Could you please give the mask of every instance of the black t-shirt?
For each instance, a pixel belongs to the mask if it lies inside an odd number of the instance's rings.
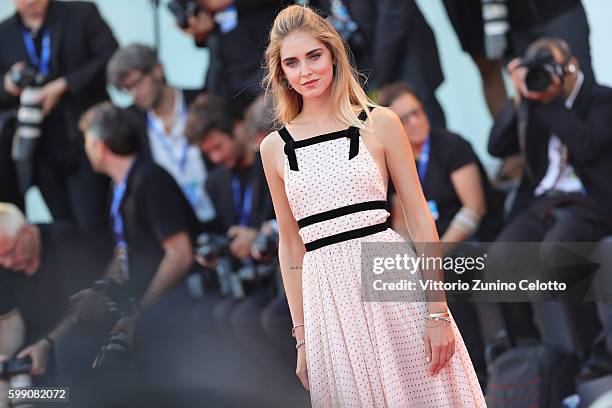
[[[135,161],[128,177],[125,194],[121,203],[121,212],[123,220],[125,238],[128,248],[129,270],[129,283],[131,288],[137,296],[142,295],[155,274],[164,255],[164,250],[162,244],[166,239],[179,232],[187,232],[193,243],[200,231],[200,224],[195,215],[191,206],[171,175],[148,159],[139,156]]]
[[[436,220],[436,226],[440,237],[444,234],[455,215],[463,206],[451,181],[451,173],[471,163],[476,163],[479,167],[485,195],[488,201],[488,193],[491,189],[486,173],[469,143],[460,136],[441,129],[432,129],[430,136],[430,149],[429,158],[422,187],[426,199],[429,205],[437,210],[438,216]],[[388,197],[395,193],[394,187],[390,184]],[[494,212],[493,207],[490,212]]]
[[[28,338],[39,335],[53,328],[59,321],[68,308],[68,298],[80,290],[90,287],[95,280],[103,276],[106,267],[112,259],[112,240],[106,231],[88,230],[66,223],[38,224],[42,244],[41,263],[38,269],[32,276],[28,277],[23,273],[0,269],[0,315],[18,307],[28,327]]]
[[[215,219],[215,230],[219,233],[225,233],[231,226],[239,224],[239,216],[236,212],[232,182],[233,177],[237,176],[240,183],[241,198],[238,206],[244,202],[244,194],[246,187],[250,185],[252,189],[252,205],[247,220],[247,226],[255,228],[259,228],[262,223],[275,217],[272,201],[265,175],[260,154],[256,153],[254,163],[246,168],[238,169],[230,169],[224,166],[219,166],[211,172],[206,182],[206,189],[213,202],[217,215]]]

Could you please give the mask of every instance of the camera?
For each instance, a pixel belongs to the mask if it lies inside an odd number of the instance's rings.
[[[41,88],[47,80],[46,76],[41,74],[34,67],[26,67],[22,68],[15,68],[10,73],[11,80],[14,84],[22,89],[20,96],[20,102],[17,114],[17,126],[13,140],[11,155],[16,164],[19,182],[20,191],[24,193],[29,188],[32,183],[32,161],[37,140],[41,135],[41,126],[44,116],[42,105],[38,101]]]
[[[201,10],[198,0],[171,0],[167,6],[169,10],[174,16],[179,27],[184,29],[188,27],[188,17],[197,15]]]
[[[125,331],[117,331],[119,332],[112,333],[97,355],[91,367],[95,369],[106,368],[115,368],[124,365],[127,361],[129,354],[129,334]]]
[[[267,233],[259,232],[254,242],[254,247],[264,258],[268,258],[272,256],[276,253],[278,249],[278,245],[279,237],[277,231],[270,232],[272,233]]]
[[[215,272],[220,291],[224,295],[230,295],[236,298],[240,298],[244,297],[244,290],[239,277],[235,272],[239,265],[238,261],[232,256],[229,248],[230,244],[230,239],[224,235],[202,233],[196,240],[196,255],[201,257],[207,262],[216,262]]]
[[[556,62],[554,56],[549,48],[542,48],[532,55],[527,56],[520,65],[527,68],[528,72],[525,79],[525,85],[530,92],[544,92],[551,84],[553,80],[553,76],[558,76],[562,84],[564,80],[564,64],[560,64]]]
[[[32,359],[28,356],[19,359],[15,357],[0,363],[0,378],[8,379],[16,375],[29,373],[32,368]]]

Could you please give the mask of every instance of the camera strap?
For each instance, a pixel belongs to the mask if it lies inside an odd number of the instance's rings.
[[[110,212],[116,244],[116,255],[120,265],[123,278],[127,281],[129,277],[128,250],[125,234],[122,215],[120,210],[121,204],[125,195],[127,187],[127,180],[135,163],[132,164],[126,173],[121,182],[116,185],[113,190],[113,197]]]
[[[31,64],[36,67],[39,73],[46,76],[49,75],[50,70],[51,50],[51,44],[49,30],[45,28],[43,35],[41,46],[41,54],[39,59],[31,32],[24,28],[22,31],[22,35],[26,49]]]

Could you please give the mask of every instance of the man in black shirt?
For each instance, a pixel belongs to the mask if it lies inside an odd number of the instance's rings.
[[[123,330],[133,337],[135,358],[138,362],[142,380],[148,385],[153,381],[165,381],[164,373],[170,373],[178,342],[188,339],[185,320],[189,297],[183,282],[193,262],[192,244],[198,233],[198,221],[189,203],[172,177],[165,171],[150,161],[137,155],[140,149],[138,126],[132,113],[105,103],[94,107],[82,118],[81,127],[86,136],[85,149],[94,169],[111,177],[115,184],[111,213],[116,246],[116,263],[119,273],[118,280],[123,281],[130,294],[138,300],[136,311],[131,315],[122,317],[118,322],[104,322],[93,327],[87,322],[73,326],[57,343],[59,373],[72,387],[74,398],[87,406],[104,402],[98,399],[104,397],[101,386],[118,385],[119,372],[112,373],[118,377],[99,379],[99,372],[91,371],[91,364],[103,344],[110,328],[114,334]]]
[[[210,94],[202,94],[194,102],[190,109],[186,133],[191,143],[199,146],[204,154],[213,163],[218,165],[211,173],[206,183],[206,187],[215,207],[217,215],[216,227],[219,232],[226,233],[232,239],[231,250],[233,255],[240,259],[250,258],[250,250],[256,236],[257,231],[263,222],[274,218],[274,212],[260,156],[253,146],[241,134],[241,124],[232,114],[230,107],[223,98]]]
[[[198,145],[209,160],[217,165],[208,178],[206,186],[217,213],[217,231],[230,237],[230,253],[244,265],[252,265],[251,249],[260,228],[264,222],[275,218],[272,202],[259,153],[255,150],[254,141],[246,137],[242,130],[242,123],[236,119],[224,98],[209,94],[201,94],[191,106],[186,133],[192,143]],[[221,337],[227,359],[225,365],[229,376],[240,376],[244,392],[257,396],[258,401],[274,400],[275,396],[262,391],[274,384],[280,394],[294,389],[287,383],[286,376],[279,379],[279,373],[286,373],[286,365],[267,338],[260,324],[260,315],[271,300],[270,282],[246,289],[248,296],[240,301],[229,297],[221,299],[212,306],[210,312]]]
[[[45,374],[47,355],[51,350],[49,341],[40,338],[44,335],[50,336],[69,307],[68,299],[72,295],[88,287],[98,278],[102,276],[105,268],[112,255],[111,246],[100,237],[99,231],[87,231],[73,225],[62,223],[31,225],[26,223],[23,214],[13,205],[0,203],[0,315],[23,318],[25,329],[21,339],[12,345],[20,348],[25,342],[32,345],[20,354],[33,356],[33,374]],[[6,345],[0,343],[0,350],[4,350]]]

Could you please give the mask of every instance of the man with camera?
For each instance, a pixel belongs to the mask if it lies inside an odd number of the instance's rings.
[[[555,38],[543,38],[533,43],[528,49],[524,58],[511,61],[508,66],[515,89],[514,101],[509,101],[496,118],[490,137],[488,150],[493,155],[501,158],[520,151],[524,159],[524,170],[520,186],[510,214],[509,223],[496,240],[502,242],[596,242],[612,232],[612,183],[608,182],[612,170],[612,89],[597,84],[581,72],[580,64],[565,41]],[[539,338],[539,333],[533,322],[530,303],[502,303],[502,311],[510,333],[514,339]],[[577,322],[588,320],[584,315]],[[555,257],[550,251],[546,256]]]
[[[197,46],[208,48],[210,52],[210,62],[206,75],[206,90],[231,100],[231,107],[237,115],[242,116],[248,106],[262,91],[261,86],[263,53],[268,41],[269,30],[276,15],[282,8],[294,2],[288,0],[173,0],[169,4],[180,28],[193,37]]]
[[[185,341],[190,339],[186,320],[190,299],[184,280],[193,263],[192,244],[199,232],[199,223],[189,203],[173,178],[167,172],[139,153],[141,149],[140,129],[133,113],[113,106],[108,102],[92,107],[81,120],[80,126],[85,135],[85,149],[94,170],[111,177],[115,185],[110,211],[115,239],[115,263],[117,274],[113,276],[122,286],[126,299],[118,314],[106,313],[100,321],[80,321],[69,329],[58,341],[56,351],[60,375],[72,388],[74,400],[87,407],[104,404],[104,397],[111,397],[103,387],[127,385],[126,370],[104,364],[92,364],[103,347],[111,347],[112,341],[121,341],[123,349],[133,343],[133,358],[139,372],[138,383],[148,391],[161,384],[169,385],[179,352]]]
[[[210,161],[218,165],[209,176],[206,186],[215,206],[217,217],[217,230],[224,235],[229,247],[229,255],[234,261],[235,269],[254,267],[261,265],[250,256],[262,226],[265,222],[275,218],[273,207],[258,148],[258,142],[261,138],[262,123],[255,123],[267,117],[263,100],[259,99],[259,114],[256,106],[248,111],[248,123],[237,120],[226,100],[216,95],[202,93],[191,106],[186,133],[191,142],[199,147]],[[272,300],[271,291],[274,281],[274,275],[251,282],[243,282],[245,298],[239,300],[228,295],[209,306],[211,318],[222,341],[220,353],[227,356],[224,366],[229,377],[238,376],[244,380],[240,382],[245,395],[256,395],[261,401],[275,398],[295,390],[290,380],[291,367],[271,344],[260,323],[261,315]],[[271,395],[261,392],[274,385],[278,395]],[[204,266],[218,269],[220,265],[212,262]],[[278,373],[287,372],[285,378],[279,378]],[[261,259],[261,264],[269,263],[270,259]],[[283,313],[282,305],[274,313]],[[237,269],[229,272],[235,274]]]
[[[54,340],[62,329],[62,318],[69,308],[68,297],[87,287],[102,274],[111,254],[110,247],[105,247],[100,237],[70,224],[60,223],[32,225],[27,223],[22,212],[12,204],[0,203],[0,362],[22,367],[14,375],[25,373],[43,377],[35,379],[36,384],[49,384],[53,379],[52,374],[45,376],[53,349]],[[14,354],[25,345],[29,344],[13,358]]]
[[[107,62],[117,46],[115,38],[93,4],[82,2],[67,2],[52,0],[14,0],[17,12],[0,24],[0,73],[2,80],[0,87],[0,110],[18,110],[16,131],[1,132],[6,140],[1,141],[0,178],[18,178],[17,192],[0,188],[0,200],[12,199],[22,204],[23,193],[33,183],[39,187],[54,220],[76,222],[81,225],[96,225],[104,219],[104,201],[108,192],[108,179],[94,174],[85,156],[81,137],[77,128],[78,117],[92,104],[108,99],[103,74]]]

